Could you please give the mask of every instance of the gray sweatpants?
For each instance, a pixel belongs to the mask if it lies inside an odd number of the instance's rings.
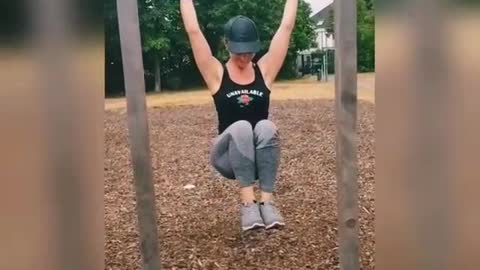
[[[211,165],[223,176],[228,179],[237,179],[243,187],[251,186],[258,178],[261,191],[272,193],[274,189],[280,157],[280,146],[278,130],[274,123],[269,120],[263,120],[257,123],[254,129],[248,121],[241,120],[236,122],[231,125],[214,140],[210,156]]]

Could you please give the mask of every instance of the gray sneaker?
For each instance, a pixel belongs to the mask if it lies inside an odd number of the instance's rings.
[[[266,202],[264,203],[260,203],[260,209],[262,217],[267,229],[277,228],[281,226],[285,226],[285,223],[283,218],[279,211],[276,207],[273,202]]]
[[[263,228],[266,226],[265,225],[261,216],[259,208],[258,203],[252,203],[245,205],[241,204],[241,216],[242,230],[245,231],[259,228]]]

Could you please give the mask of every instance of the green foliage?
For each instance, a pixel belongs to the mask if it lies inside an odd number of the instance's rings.
[[[120,42],[116,9],[116,0],[105,0],[104,5],[105,34],[105,95],[109,96],[114,95],[122,94],[124,89],[124,85],[122,64]]]
[[[358,70],[361,72],[369,72],[375,70],[375,26],[374,7],[371,0],[357,0],[357,42],[358,64]]]
[[[358,55],[357,63],[359,72],[369,72],[374,71],[375,67],[375,13],[373,0],[357,0],[357,57]],[[332,9],[325,23],[327,29],[327,33],[334,35],[335,28],[334,17],[334,10]]]
[[[175,32],[179,30],[175,26],[179,24],[179,18],[176,13],[179,7],[178,1],[166,0],[139,0],[139,15],[141,34],[142,35],[144,51],[149,52],[157,53],[162,56],[167,55],[176,39]]]
[[[147,82],[147,87],[150,91],[153,85],[155,62],[155,55],[161,59],[161,77],[163,86],[172,89],[199,86],[203,81],[194,61],[190,45],[182,23],[179,5],[179,0],[138,0],[140,25],[144,55],[144,64]],[[225,48],[223,38],[223,27],[229,18],[238,15],[244,15],[250,17],[257,25],[262,45],[262,49],[254,60],[258,60],[268,49],[270,41],[278,28],[282,18],[285,0],[274,0],[268,1],[268,5],[263,1],[241,0],[195,0],[197,15],[201,28],[211,48],[213,54],[222,61],[227,61],[228,53]],[[292,78],[295,74],[295,67],[296,51],[312,47],[315,37],[313,22],[309,19],[311,12],[310,5],[301,0],[300,1],[295,30],[292,35],[289,51],[279,75],[279,79]],[[107,15],[106,26],[107,46],[107,69],[113,69],[120,77],[121,62],[115,5],[115,0],[106,0],[105,11]],[[106,92],[121,91],[124,89],[111,89],[107,88]],[[107,71],[112,74],[108,79],[116,80],[113,72]]]

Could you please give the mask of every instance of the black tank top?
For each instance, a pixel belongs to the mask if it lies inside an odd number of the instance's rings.
[[[221,133],[233,123],[240,120],[245,120],[251,123],[253,128],[260,120],[267,119],[269,115],[270,91],[266,85],[258,65],[253,62],[253,66],[255,74],[255,79],[252,83],[244,85],[238,84],[232,81],[228,73],[227,67],[223,64],[224,72],[221,84],[219,90],[212,96],[214,101],[218,117],[218,132]]]

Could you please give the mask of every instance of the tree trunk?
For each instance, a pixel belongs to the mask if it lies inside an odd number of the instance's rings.
[[[158,54],[155,54],[155,92],[161,92],[161,84],[160,67],[160,60]]]

